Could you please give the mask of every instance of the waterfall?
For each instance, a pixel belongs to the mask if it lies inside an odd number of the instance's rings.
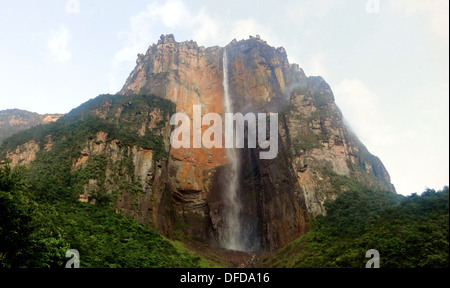
[[[239,183],[239,177],[241,168],[240,165],[238,152],[236,148],[228,148],[226,151],[226,155],[229,162],[229,166],[227,170],[226,177],[224,182],[226,186],[224,190],[224,201],[225,205],[224,226],[223,234],[221,238],[222,246],[227,249],[241,251],[245,250],[242,243],[240,213],[242,207],[238,197]],[[226,48],[224,48],[223,59],[223,75],[224,97],[224,103],[225,113],[233,113],[232,102],[229,95],[228,72],[228,62]],[[227,131],[235,131],[233,129]]]

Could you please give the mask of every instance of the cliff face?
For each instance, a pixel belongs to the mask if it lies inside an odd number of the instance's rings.
[[[339,194],[359,184],[375,188],[396,191],[390,182],[389,175],[380,160],[372,155],[344,125],[342,116],[334,101],[333,93],[327,83],[320,77],[308,77],[296,64],[290,65],[284,48],[273,48],[257,36],[245,41],[233,41],[225,48],[214,47],[206,49],[193,42],[177,43],[172,35],[162,36],[158,44],[151,46],[145,55],[139,55],[136,66],[120,93],[130,95],[149,92],[176,102],[178,112],[185,112],[192,118],[192,105],[201,103],[203,115],[208,112],[223,113],[223,65],[228,65],[230,90],[234,112],[279,112],[279,153],[276,159],[269,161],[259,159],[259,149],[241,149],[240,154],[242,168],[240,196],[243,206],[241,220],[251,240],[259,243],[263,249],[274,250],[307,231],[307,217],[326,213],[323,204],[326,199],[333,199]],[[171,149],[169,164],[170,188],[182,227],[187,233],[204,239],[221,233],[223,222],[223,199],[222,195],[227,161],[223,149]],[[224,49],[227,49],[228,63],[222,63]]]
[[[29,166],[27,180],[33,191],[52,201],[62,198],[71,199],[98,205],[110,204],[117,212],[133,218],[167,235],[171,234],[173,230],[171,196],[167,193],[169,140],[172,128],[169,123],[170,115],[175,113],[175,104],[155,96],[137,96],[125,97],[121,95],[102,95],[73,110],[54,123],[20,133],[8,139],[0,148],[0,156],[10,158],[12,166],[25,165]]]
[[[362,186],[394,192],[395,188],[390,182],[389,174],[380,160],[369,153],[367,149],[344,124],[342,114],[334,102],[334,96],[328,84],[320,77],[308,77],[301,88],[294,89],[290,96],[290,107],[283,112],[283,125],[280,129],[282,137],[290,155],[290,167],[295,174],[298,183],[303,191],[306,205],[310,214],[314,216],[327,213],[322,204],[328,199],[335,199],[337,195],[350,189],[357,189]]]
[[[379,159],[369,153],[362,143],[344,125],[342,115],[334,101],[334,96],[328,84],[321,77],[307,77],[298,65],[289,63],[284,49],[272,47],[258,37],[243,41],[233,41],[224,48],[218,47],[204,48],[191,41],[179,43],[170,34],[149,48],[145,55],[138,55],[137,65],[117,96],[101,96],[77,108],[57,122],[55,128],[42,133],[39,139],[33,138],[1,149],[14,163],[40,167],[46,158],[69,145],[72,138],[65,134],[60,135],[61,127],[72,121],[85,128],[72,152],[64,150],[70,161],[68,171],[78,181],[75,190],[80,201],[95,203],[108,197],[118,212],[130,215],[170,237],[176,231],[181,231],[195,239],[217,245],[226,226],[225,213],[227,209],[224,196],[230,164],[224,148],[172,149],[169,142],[171,130],[169,123],[171,113],[183,112],[193,119],[193,105],[201,105],[202,115],[212,112],[224,115],[224,77],[228,77],[234,112],[278,112],[278,156],[271,160],[260,159],[260,148],[237,149],[241,168],[239,178],[238,195],[242,208],[239,216],[246,249],[276,250],[308,231],[308,220],[316,215],[325,214],[324,202],[348,190],[364,187],[395,192],[388,173]],[[145,95],[155,95],[168,100],[158,101]],[[228,58],[228,63],[222,63],[225,50]],[[224,75],[224,65],[228,66],[228,75]],[[171,109],[169,102],[176,103]],[[202,126],[203,132],[209,127]]]
[[[58,120],[62,115],[60,114],[48,114],[42,115],[35,113],[22,110],[14,109],[8,110],[0,111],[0,145],[3,141],[3,140],[20,131],[22,131],[41,124],[46,124],[54,122]]]
[[[222,49],[218,47],[207,48],[200,47],[194,42],[177,43],[172,35],[162,36],[159,42],[151,46],[145,55],[138,55],[137,66],[130,76],[120,93],[125,95],[146,94],[153,94],[170,100],[176,103],[176,112],[185,112],[192,120],[193,116],[193,105],[202,105],[202,115],[211,112],[223,114],[223,96]],[[216,168],[226,163],[225,151],[221,149],[187,149],[182,148],[178,149],[171,149],[168,167],[168,188],[173,197],[173,204],[178,215],[175,221],[189,234],[201,239],[214,239],[214,233],[211,227],[206,199],[210,192],[211,182],[214,176]]]

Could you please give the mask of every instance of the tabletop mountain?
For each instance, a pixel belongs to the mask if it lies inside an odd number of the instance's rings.
[[[37,193],[42,193],[53,199],[72,198],[97,205],[104,204],[112,205],[117,212],[132,217],[170,238],[180,232],[188,237],[218,247],[229,224],[225,216],[229,208],[224,198],[230,165],[224,148],[171,149],[170,136],[174,127],[169,124],[170,117],[176,112],[183,112],[192,117],[194,105],[201,105],[203,114],[213,112],[224,115],[224,77],[228,77],[229,92],[235,112],[278,113],[279,156],[272,160],[259,159],[260,147],[239,149],[239,172],[237,196],[241,205],[238,216],[244,251],[272,251],[282,247],[307,232],[310,218],[326,214],[324,202],[350,190],[363,187],[396,193],[388,173],[381,161],[367,149],[344,123],[344,118],[337,106],[330,86],[320,77],[308,77],[298,65],[289,63],[286,50],[272,47],[258,37],[240,41],[234,40],[225,47],[203,48],[192,41],[176,42],[173,35],[165,35],[145,53],[138,55],[137,64],[118,95],[102,95],[83,104],[53,123],[21,132],[5,140],[0,149],[1,154],[12,160],[13,165],[23,164],[29,166],[30,184]]]

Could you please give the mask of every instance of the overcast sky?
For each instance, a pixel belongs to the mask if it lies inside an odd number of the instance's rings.
[[[320,75],[331,85],[338,105],[343,112],[345,119],[372,153],[380,157],[387,168],[399,193],[406,195],[422,191],[427,187],[440,189],[449,184],[449,0],[331,0],[255,1],[233,0],[221,1],[141,0],[125,1],[97,0],[31,0],[5,1],[0,1],[0,110],[16,108],[42,113],[66,113],[91,98],[103,93],[117,93],[134,67],[137,53],[145,53],[149,45],[156,42],[161,34],[174,34],[177,41],[196,40],[199,45],[207,46],[225,45],[235,38],[239,40],[258,34],[272,46],[284,46],[292,63],[299,63],[308,76]]]

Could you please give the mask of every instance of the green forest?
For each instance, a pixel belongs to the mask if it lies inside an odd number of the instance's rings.
[[[172,242],[134,220],[116,214],[109,205],[94,205],[73,201],[48,201],[32,191],[24,178],[25,166],[20,166],[12,170],[8,162],[0,170],[0,268],[64,268],[67,261],[66,251],[70,249],[77,249],[80,254],[80,268],[140,268],[175,267],[212,267],[213,264],[202,260],[191,253],[179,243]]]
[[[70,200],[50,201],[34,193],[24,177],[26,169],[23,165],[13,169],[7,163],[0,168],[0,267],[36,267],[63,268],[68,260],[65,255],[66,251],[75,247],[81,254],[80,264],[81,268],[196,267],[216,267],[214,263],[198,257],[178,243],[172,242],[134,220],[115,213],[109,205],[93,205]],[[368,190],[343,193],[335,201],[327,203],[327,215],[318,217],[311,222],[311,231],[268,257],[262,255],[255,267],[280,267],[337,268],[341,267],[364,268],[366,263],[365,252],[371,248],[380,252],[380,267],[387,268],[449,267],[449,188],[445,187],[442,191],[427,190],[420,195],[414,194],[407,197],[394,194]]]
[[[133,162],[126,149],[134,145],[153,150],[155,159],[167,160],[168,154],[161,131],[175,109],[174,103],[156,96],[136,95],[128,98],[118,95],[102,95],[74,109],[56,122],[20,132],[5,140],[0,147],[0,157],[5,158],[0,165],[0,268],[38,267],[64,268],[68,260],[66,253],[70,248],[80,251],[80,268],[219,267],[231,267],[230,261],[223,259],[224,255],[211,250],[198,252],[186,243],[189,237],[178,230],[174,230],[176,240],[168,239],[133,219],[116,213],[112,207],[119,193],[127,193],[136,197],[144,192],[142,185],[137,179]],[[364,268],[367,262],[366,251],[374,249],[380,253],[380,268],[408,268],[449,267],[449,188],[445,187],[440,191],[428,189],[422,193],[406,197],[394,193],[370,189],[351,179],[329,174],[329,170],[323,170],[323,174],[329,176],[333,188],[340,197],[325,203],[327,215],[309,218],[307,233],[279,250],[271,253],[262,252],[249,267]],[[114,163],[106,155],[92,155],[82,168],[74,171],[72,167],[83,148],[100,131],[107,132],[107,141],[118,140],[123,149],[123,155]],[[35,141],[40,147],[33,164],[26,166],[13,166],[6,157],[6,151],[10,151],[29,141]],[[89,196],[96,203],[80,203],[79,198],[90,179],[95,179],[100,187]],[[154,112],[161,116],[154,128],[146,130],[145,134],[136,133],[150,114]],[[106,180],[106,166],[114,172],[115,187],[109,192],[104,188]],[[125,107],[119,120],[114,116],[121,107]],[[52,149],[44,149],[50,141],[47,135],[51,135]],[[349,187],[350,191],[339,191],[342,186]],[[97,113],[105,113],[105,118],[98,117]]]
[[[380,268],[443,268],[449,266],[449,188],[445,187],[442,191],[428,189],[420,195],[416,194],[407,197],[391,193],[368,190],[350,191],[341,194],[335,201],[326,203],[327,215],[318,217],[311,222],[311,231],[286,246],[272,255],[264,257],[257,266],[262,267],[329,268],[364,268],[366,263],[371,258],[365,258],[367,250],[375,249],[379,252]]]

